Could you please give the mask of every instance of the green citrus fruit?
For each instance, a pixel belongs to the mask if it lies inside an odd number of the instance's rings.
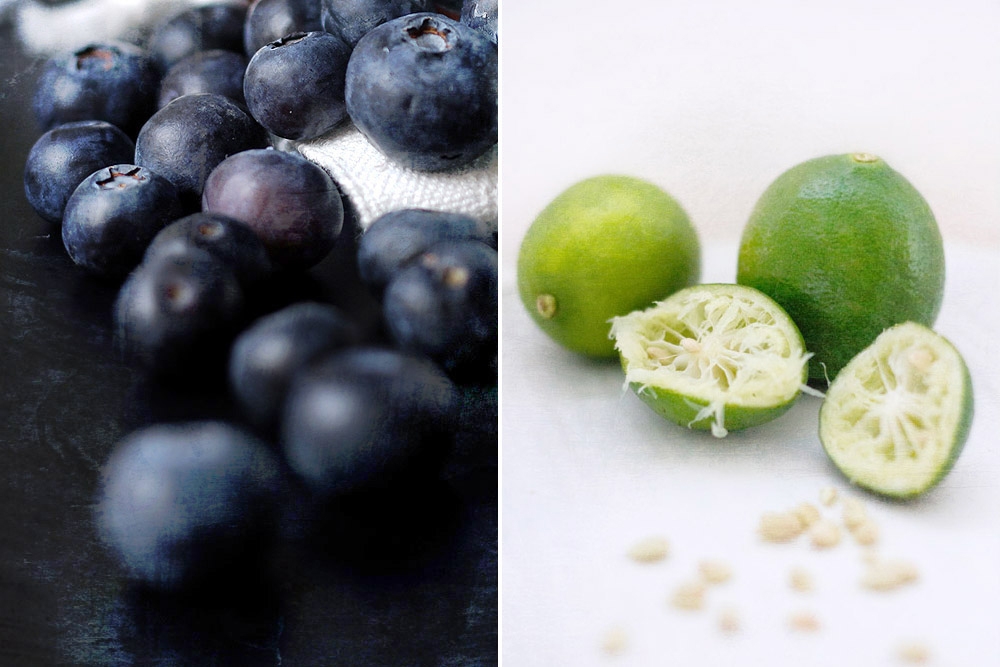
[[[518,288],[525,307],[542,330],[564,347],[582,354],[597,357],[615,357],[614,347],[609,338],[610,318],[643,308],[696,281],[700,271],[700,250],[697,235],[686,213],[670,195],[651,183],[633,177],[606,175],[581,181],[556,197],[535,219],[521,243],[517,267]]]
[[[923,325],[907,322],[888,329],[843,368],[830,387],[820,411],[820,439],[827,454],[840,471],[855,484],[882,495],[903,498],[920,495],[938,483],[950,470],[961,452],[969,432],[973,411],[973,398],[970,374],[960,354],[947,340]]]
[[[915,188],[881,159],[866,153],[822,157],[805,162],[783,173],[760,197],[744,230],[739,251],[737,282],[760,289],[776,300],[796,322],[813,357],[810,367],[811,378],[834,378],[841,368],[887,328],[903,321],[915,321],[931,327],[941,306],[944,282],[944,259],[941,235],[929,205]]]
[[[695,429],[710,429],[715,436],[724,437],[727,432],[765,423],[784,413],[793,404],[807,379],[808,354],[795,323],[775,301],[756,289],[737,285],[713,284],[685,288],[649,308],[612,319],[612,336],[619,351],[628,384],[643,401],[668,420]]]

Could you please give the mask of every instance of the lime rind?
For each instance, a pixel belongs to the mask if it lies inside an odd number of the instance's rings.
[[[964,445],[971,424],[973,400],[970,375],[961,355],[947,340],[923,325],[907,322],[888,329],[842,369],[830,387],[820,413],[820,439],[827,454],[840,471],[855,484],[882,495],[904,498],[922,494],[940,482],[953,466]]]
[[[776,302],[754,288],[736,285],[702,285],[682,290],[647,309],[612,319],[611,336],[621,357],[626,383],[649,405],[667,419],[694,429],[710,429],[715,437],[724,437],[729,431],[769,421],[786,410],[797,397],[806,381],[808,357],[798,328]]]

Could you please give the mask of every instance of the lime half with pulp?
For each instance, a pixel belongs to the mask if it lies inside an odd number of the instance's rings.
[[[960,454],[968,435],[973,411],[971,379],[967,367],[958,351],[943,337],[921,324],[907,322],[887,329],[843,368],[830,387],[820,412],[820,439],[830,459],[846,477],[859,486],[886,496],[904,498],[920,495],[938,483],[950,470]]]
[[[649,308],[612,319],[611,332],[626,375],[626,382],[644,402],[666,419],[693,429],[709,430],[718,438],[731,431],[766,423],[788,410],[806,383],[808,358],[801,334],[789,316],[774,300],[754,288],[724,283],[685,288]]]

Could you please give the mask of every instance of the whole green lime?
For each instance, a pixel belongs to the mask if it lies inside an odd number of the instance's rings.
[[[825,156],[799,164],[778,177],[760,197],[743,232],[738,259],[737,282],[760,289],[779,303],[798,325],[810,354],[810,379],[832,378],[856,355],[872,343],[882,331],[905,320],[932,326],[942,302],[945,272],[942,239],[934,215],[924,198],[907,180],[878,157],[867,153]]]
[[[610,319],[645,307],[697,281],[700,270],[700,248],[696,232],[683,208],[664,190],[644,180],[626,176],[604,175],[581,181],[557,196],[535,219],[522,241],[518,258],[517,275],[520,296],[532,319],[555,341],[572,351],[594,357],[616,357],[614,345],[609,337]]]

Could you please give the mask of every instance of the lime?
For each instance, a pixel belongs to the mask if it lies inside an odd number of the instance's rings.
[[[902,498],[920,495],[938,483],[950,470],[963,448],[972,421],[973,401],[970,375],[961,355],[946,339],[923,325],[907,322],[888,329],[843,368],[830,387],[820,411],[820,439],[827,454],[839,470],[855,484],[883,495]]]
[[[657,186],[634,177],[607,175],[581,181],[556,197],[535,219],[521,243],[517,268],[518,287],[522,301],[537,325],[558,343],[575,352],[596,357],[615,357],[615,349],[608,336],[610,318],[647,306],[698,280],[700,265],[700,253],[697,235],[686,213],[672,197]]]
[[[873,154],[858,153],[823,157],[804,162],[783,173],[760,197],[744,230],[739,251],[737,282],[758,288],[776,300],[796,322],[813,357],[810,367],[811,378],[835,377],[839,370],[886,328],[907,320],[932,326],[941,305],[944,282],[944,259],[941,235],[931,209],[917,190],[901,175]]]
[[[685,288],[647,309],[612,319],[611,334],[620,353],[627,383],[645,403],[666,419],[696,429],[710,429],[715,437],[724,437],[727,432],[765,423],[785,412],[797,398],[807,378],[808,355],[796,325],[776,302],[758,290],[740,285],[716,284]]]

